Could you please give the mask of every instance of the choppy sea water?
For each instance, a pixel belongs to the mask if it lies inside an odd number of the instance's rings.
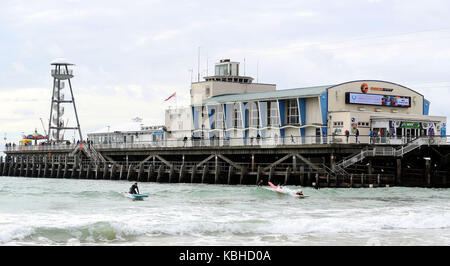
[[[404,188],[400,187],[344,189],[324,188],[317,190],[292,186],[286,187],[293,192],[301,189],[308,198],[299,199],[289,194],[281,195],[265,187],[192,184],[139,183],[140,192],[150,194],[144,201],[134,201],[121,194],[131,186],[132,182],[122,181],[58,179],[12,177],[0,177],[0,245],[213,245],[294,245],[298,246],[309,245],[450,245],[450,189]]]

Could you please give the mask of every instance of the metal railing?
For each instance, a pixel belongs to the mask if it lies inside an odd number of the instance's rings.
[[[362,149],[360,153],[352,155],[346,158],[336,165],[339,168],[345,168],[349,166],[362,160],[367,157],[384,156],[389,156],[398,157],[402,156],[423,145],[435,145],[450,144],[447,140],[446,136],[443,137],[439,136],[426,136],[424,137],[417,138],[398,148],[390,146],[375,146],[372,148],[363,150]]]
[[[358,137],[354,136],[347,137],[334,135],[332,136],[295,136],[275,137],[257,138],[253,137],[241,138],[215,138],[207,139],[195,138],[172,140],[147,141],[127,143],[95,143],[90,145],[94,150],[115,149],[140,149],[163,148],[191,148],[214,147],[256,147],[267,148],[302,145],[327,144],[371,144],[375,146],[380,146],[405,145],[409,143],[414,143],[418,140],[422,141],[416,145],[430,144],[431,145],[446,145],[450,144],[450,136],[427,136],[418,138],[402,137],[372,137],[363,135]],[[12,151],[59,151],[74,150],[79,144],[55,144],[51,145],[36,145],[26,146],[14,145],[5,147],[5,152]],[[389,152],[390,146],[385,150],[379,149],[370,152]],[[403,148],[406,149],[414,149],[414,144]]]

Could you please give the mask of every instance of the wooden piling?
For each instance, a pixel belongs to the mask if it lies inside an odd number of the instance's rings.
[[[232,184],[232,177],[234,173],[234,167],[231,165],[230,165],[228,170],[228,174],[227,183],[228,185]]]
[[[179,175],[178,183],[183,183],[186,181],[184,180],[185,174],[185,164],[183,163],[180,168]],[[184,156],[183,157],[184,159]]]
[[[121,165],[120,167],[119,180],[122,180],[124,169],[124,165]]]
[[[291,174],[291,168],[289,167],[286,168],[285,177],[284,184],[287,185],[288,185],[290,180],[289,181]]]
[[[162,176],[163,172],[163,165],[161,164],[158,169],[157,178],[156,182],[160,183],[161,181]]]
[[[195,179],[196,175],[197,167],[195,164],[192,168],[191,175],[191,183],[195,183]]]
[[[147,181],[149,182],[153,181],[154,173],[154,168],[153,164],[151,164],[148,169],[147,177]]]
[[[241,184],[241,185],[245,183],[244,181],[245,179],[246,174],[247,176],[247,168],[244,164],[241,169],[240,176],[240,180],[239,184]]]
[[[257,170],[257,177],[256,184],[260,184],[259,183],[262,177],[261,167],[262,166],[258,165]]]
[[[269,173],[268,182],[272,182],[273,180],[272,181],[274,171],[273,167],[270,167],[269,169]]]
[[[174,171],[174,167],[172,164],[169,169],[169,183],[171,183],[175,180],[174,177],[175,169]]]
[[[202,180],[201,182],[202,184],[206,182],[204,181],[207,181],[208,168],[207,164],[205,164],[203,168],[202,176]]]

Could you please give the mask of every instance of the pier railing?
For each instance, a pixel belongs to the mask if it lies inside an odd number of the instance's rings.
[[[195,138],[172,140],[146,141],[139,142],[119,143],[112,142],[110,143],[95,143],[91,146],[97,150],[112,149],[140,149],[163,148],[186,148],[219,147],[253,147],[270,148],[288,146],[306,145],[341,144],[371,144],[375,146],[388,146],[405,145],[409,143],[417,143],[417,145],[443,145],[450,144],[450,136],[426,136],[418,138],[408,137],[373,137],[362,135],[357,138],[354,136],[334,136],[303,136],[263,137],[257,138],[253,137],[241,138]],[[5,151],[47,151],[45,152],[74,150],[79,144],[50,144],[45,145],[40,145],[24,146],[16,145],[5,147]],[[381,149],[373,150],[376,152],[389,152],[390,146],[383,150]],[[413,145],[406,147],[413,149]],[[420,143],[416,142],[420,139]]]

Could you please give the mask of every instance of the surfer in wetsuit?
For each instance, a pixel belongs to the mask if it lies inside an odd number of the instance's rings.
[[[130,188],[129,193],[132,194],[139,194],[139,190],[137,184],[138,183],[134,183]]]
[[[260,180],[257,185],[258,187],[262,186],[264,181],[262,180],[264,179],[260,179]]]

